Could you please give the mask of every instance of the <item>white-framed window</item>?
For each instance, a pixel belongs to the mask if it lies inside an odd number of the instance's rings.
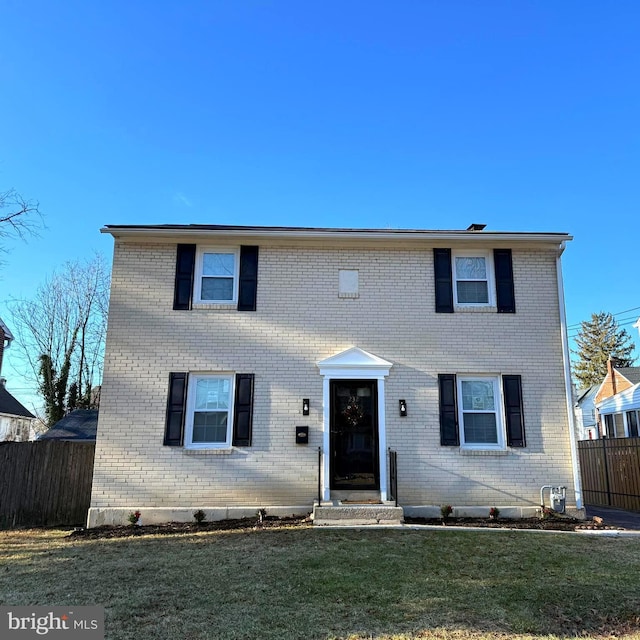
[[[185,448],[226,448],[231,447],[233,418],[234,374],[190,374],[188,384],[185,423]]]
[[[503,405],[500,376],[470,376],[458,375],[457,380],[458,409],[460,430],[460,444],[462,448],[500,450],[505,449],[505,443],[504,422],[502,412]]]
[[[622,438],[627,436],[625,429],[624,417],[622,413],[616,413],[612,414],[604,414],[604,420],[606,428],[606,436],[610,438]]]
[[[238,289],[239,249],[230,248],[209,247],[197,247],[194,286],[194,303],[210,303],[233,304],[237,303]]]
[[[466,251],[457,251],[452,254],[452,264],[454,284],[454,301],[457,306],[490,306],[495,305],[495,288],[493,258],[490,252]]]
[[[634,437],[638,437],[640,425],[640,411],[632,410],[628,411],[604,415],[605,435],[610,438]]]

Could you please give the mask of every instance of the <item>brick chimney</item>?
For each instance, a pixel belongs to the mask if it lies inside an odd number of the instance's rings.
[[[607,366],[609,377],[611,381],[612,389],[612,395],[615,395],[617,393],[617,389],[615,369],[612,356],[607,359]]]

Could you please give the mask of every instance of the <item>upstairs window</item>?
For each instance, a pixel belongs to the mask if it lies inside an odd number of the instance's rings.
[[[211,248],[199,248],[196,259],[195,298],[195,302],[208,303],[223,303],[233,304],[237,302],[238,280],[238,252],[234,250],[227,250]]]
[[[259,247],[245,245],[235,248],[198,247],[194,244],[177,244],[173,310],[187,311],[196,308],[198,304],[205,308],[219,304],[225,307],[237,304],[237,311],[256,311]]]
[[[481,305],[486,306],[494,304],[493,265],[489,254],[472,254],[455,252],[453,258],[453,276],[455,284],[454,288],[455,304],[460,306],[471,305]]]
[[[433,248],[434,264],[435,308],[436,313],[451,313],[479,308],[488,309],[496,308],[497,313],[516,313],[512,256],[511,249],[493,249],[493,251],[479,251],[475,250],[457,251],[447,248]]]

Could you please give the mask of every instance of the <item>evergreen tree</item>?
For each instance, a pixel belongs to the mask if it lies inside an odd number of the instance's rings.
[[[626,330],[619,327],[615,319],[611,313],[593,313],[590,320],[581,322],[581,327],[576,339],[577,349],[573,352],[579,356],[573,367],[573,373],[579,388],[584,388],[601,383],[607,373],[607,362],[610,357],[615,358],[617,367],[625,367],[632,366],[634,361],[632,354],[635,346]]]

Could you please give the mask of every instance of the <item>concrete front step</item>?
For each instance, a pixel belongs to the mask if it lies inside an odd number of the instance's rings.
[[[351,526],[374,525],[400,525],[404,520],[402,507],[383,504],[340,504],[334,505],[315,505],[312,517],[314,526]]]

